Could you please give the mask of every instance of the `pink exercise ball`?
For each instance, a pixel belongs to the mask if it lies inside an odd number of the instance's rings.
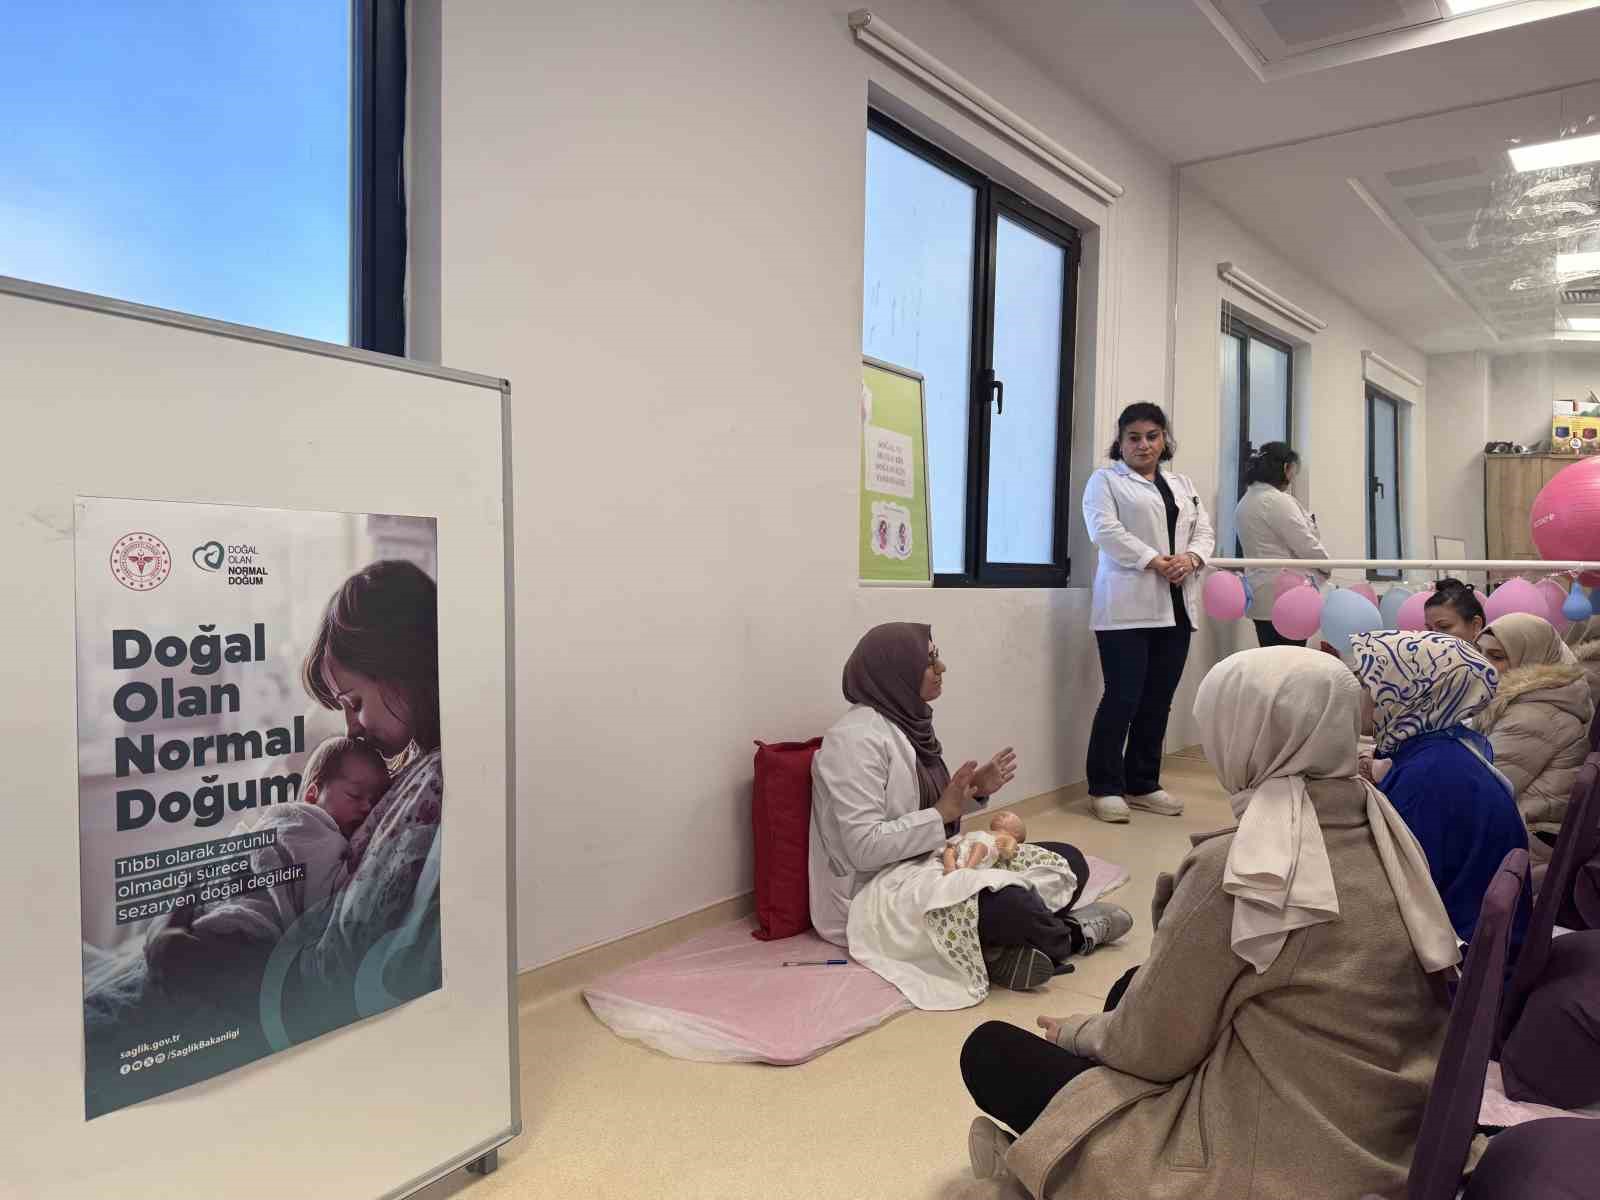
[[[1303,575],[1284,568],[1279,574],[1274,584],[1274,602],[1288,592],[1298,587],[1307,586],[1307,578]]]
[[[1247,603],[1244,586],[1239,576],[1229,571],[1219,571],[1211,574],[1204,584],[1203,601],[1206,613],[1215,620],[1231,622],[1243,617],[1246,611]]]
[[[1319,592],[1308,585],[1303,584],[1283,593],[1274,604],[1272,612],[1272,622],[1277,631],[1286,638],[1296,641],[1306,640],[1320,628],[1323,600]]]
[[[1530,532],[1541,556],[1547,560],[1600,560],[1600,458],[1590,458],[1563,468],[1538,493],[1530,512]]]
[[[1544,597],[1534,585],[1523,579],[1513,578],[1502,585],[1483,602],[1486,619],[1490,623],[1513,613],[1525,613],[1548,619],[1549,609]]]
[[[1545,611],[1538,615],[1544,615],[1557,630],[1563,632],[1569,628],[1571,623],[1565,615],[1563,610],[1568,594],[1554,579],[1543,579],[1535,586],[1545,605]]]
[[[1360,595],[1365,598],[1376,607],[1379,603],[1379,598],[1375,590],[1368,583],[1359,583],[1347,589]]]
[[[1422,631],[1426,629],[1426,602],[1433,595],[1431,591],[1425,590],[1409,597],[1400,607],[1397,622],[1397,626],[1400,631]]]

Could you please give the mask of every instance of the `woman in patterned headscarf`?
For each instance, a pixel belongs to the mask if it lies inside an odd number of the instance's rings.
[[[1527,834],[1509,782],[1493,765],[1493,750],[1488,740],[1468,724],[1492,702],[1499,679],[1492,664],[1471,645],[1447,634],[1393,632],[1361,635],[1352,640],[1356,674],[1365,692],[1364,721],[1370,721],[1378,756],[1391,762],[1379,786],[1422,844],[1433,879],[1459,938],[1469,942],[1486,889],[1507,852],[1527,846]]]

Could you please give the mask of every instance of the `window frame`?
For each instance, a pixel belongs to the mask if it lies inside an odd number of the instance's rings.
[[[1235,502],[1243,497],[1248,489],[1247,476],[1252,447],[1250,440],[1250,394],[1249,343],[1253,339],[1280,351],[1287,356],[1285,432],[1285,441],[1292,446],[1295,426],[1294,383],[1296,349],[1293,344],[1266,332],[1240,314],[1236,308],[1224,302],[1221,315],[1221,334],[1234,336],[1240,339],[1238,370],[1239,387],[1238,440],[1238,475]]]
[[[1070,577],[1071,464],[1079,268],[1083,242],[1078,229],[911,131],[877,109],[868,108],[868,133],[875,133],[972,187],[975,191],[969,354],[966,502],[962,572],[934,572],[935,587],[1069,587]],[[992,430],[996,377],[993,364],[995,279],[999,222],[1002,217],[1061,247],[1065,255],[1057,391],[1056,484],[1052,528],[1053,550],[1051,564],[990,563],[987,556]]]
[[[1365,388],[1366,428],[1366,463],[1367,553],[1369,558],[1377,558],[1377,488],[1382,485],[1378,476],[1375,437],[1377,406],[1379,400],[1391,407],[1394,418],[1394,452],[1393,473],[1395,492],[1393,497],[1397,544],[1395,558],[1405,558],[1405,532],[1403,518],[1402,442],[1401,400],[1367,380]],[[1404,572],[1372,568],[1366,574],[1371,580],[1400,580]]]
[[[403,357],[406,352],[405,304],[408,232],[405,190],[405,152],[407,89],[406,0],[351,0],[351,61],[350,316],[348,336],[350,346]]]

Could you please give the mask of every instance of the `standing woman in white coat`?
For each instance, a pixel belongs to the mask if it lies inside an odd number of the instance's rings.
[[[1328,555],[1313,520],[1289,490],[1300,463],[1299,455],[1284,442],[1267,442],[1252,455],[1247,467],[1248,489],[1235,510],[1235,525],[1244,558],[1327,560]],[[1274,585],[1278,572],[1272,568],[1248,572],[1254,598],[1250,611],[1260,647],[1280,645],[1306,645],[1283,637],[1272,623],[1272,609],[1276,598]],[[1308,572],[1324,583],[1331,577],[1324,571]]]
[[[1083,501],[1086,524],[1099,552],[1091,613],[1106,687],[1092,729],[1086,770],[1094,814],[1104,821],[1127,822],[1130,806],[1165,815],[1181,815],[1183,804],[1160,787],[1160,770],[1170,707],[1183,673],[1192,633],[1198,623],[1199,572],[1214,549],[1214,528],[1190,479],[1165,468],[1176,450],[1166,414],[1158,405],[1142,403],[1129,406],[1119,418],[1118,435],[1109,452],[1114,464],[1096,471],[1088,482]]]

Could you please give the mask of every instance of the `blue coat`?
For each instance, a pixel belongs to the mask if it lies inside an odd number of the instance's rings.
[[[1462,725],[1409,739],[1395,751],[1381,788],[1417,838],[1427,858],[1434,881],[1459,939],[1470,941],[1488,885],[1508,851],[1527,847],[1527,830],[1507,783],[1485,764],[1494,760],[1489,740]],[[1521,906],[1514,924],[1512,942],[1519,944],[1529,916],[1525,906]]]

